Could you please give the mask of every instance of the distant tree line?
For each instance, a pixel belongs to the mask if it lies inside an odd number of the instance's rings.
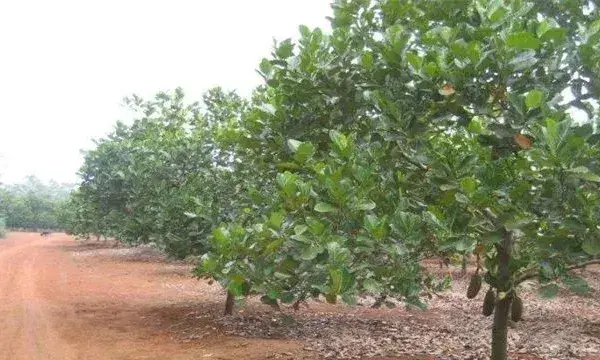
[[[61,222],[61,214],[64,208],[64,204],[74,186],[70,184],[62,184],[52,181],[45,183],[34,176],[28,176],[23,183],[7,185],[6,184],[0,185],[0,236],[4,227],[15,230],[28,230],[39,229],[58,230],[62,229]]]

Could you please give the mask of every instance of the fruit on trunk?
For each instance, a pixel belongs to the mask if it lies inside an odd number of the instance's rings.
[[[522,319],[523,309],[523,303],[521,298],[517,295],[515,295],[512,301],[511,310],[511,319],[512,321],[517,322],[521,320]]]
[[[481,288],[482,284],[482,277],[478,274],[474,274],[471,278],[467,291],[467,299],[471,299],[475,298],[478,294]]]
[[[330,304],[336,304],[337,296],[334,294],[327,294],[325,295],[326,301]]]
[[[492,315],[493,312],[495,307],[495,301],[496,299],[494,291],[491,287],[487,292],[484,299],[483,308],[482,312],[484,316],[488,316]]]

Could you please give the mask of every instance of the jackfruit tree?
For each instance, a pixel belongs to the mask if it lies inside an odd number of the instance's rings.
[[[467,295],[473,299],[484,288],[483,315],[494,314],[491,351],[493,360],[506,360],[508,322],[526,316],[526,304],[518,297],[519,284],[527,280],[539,280],[541,296],[553,297],[562,286],[585,294],[589,286],[572,271],[600,261],[600,175],[600,145],[598,100],[600,96],[600,11],[596,1],[452,0],[335,0],[330,32],[301,26],[299,41],[281,40],[257,69],[264,80],[248,100],[215,88],[204,96],[203,106],[183,104],[183,92],[159,93],[154,101],[130,98],[138,116],[132,127],[121,124],[88,155],[81,171],[83,181],[77,196],[79,223],[129,242],[155,242],[176,256],[202,255],[195,274],[218,281],[228,292],[226,312],[232,313],[235,298],[257,293],[268,304],[299,303],[309,297],[324,296],[327,301],[354,303],[364,293],[424,307],[426,294],[443,289],[448,282],[421,272],[421,260],[434,255],[475,253],[481,260]]]
[[[340,294],[343,301],[352,302],[355,295],[365,292],[387,295],[420,305],[419,289],[435,284],[421,275],[415,260],[439,251],[474,252],[482,259],[481,279],[489,286],[484,312],[494,315],[492,360],[506,359],[508,316],[518,321],[524,308],[517,289],[522,281],[536,278],[542,283],[541,295],[551,297],[563,285],[579,293],[589,290],[585,282],[570,271],[599,261],[599,166],[598,101],[600,90],[600,22],[598,5],[590,1],[395,1],[341,0],[333,3],[332,34],[300,26],[300,41],[283,40],[259,67],[265,83],[246,117],[226,129],[229,136],[238,136],[240,152],[256,154],[269,148],[270,166],[263,166],[264,174],[274,174],[278,191],[271,199],[270,213],[258,213],[263,220],[239,223],[216,229],[211,240],[217,250],[208,254],[198,273],[214,276],[237,295],[254,289],[267,295],[265,301],[293,301],[321,293],[333,303]]]

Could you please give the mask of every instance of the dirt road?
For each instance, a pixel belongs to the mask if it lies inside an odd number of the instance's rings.
[[[287,307],[279,314],[256,299],[249,299],[234,317],[222,317],[224,291],[220,286],[191,278],[191,265],[163,260],[160,255],[146,248],[126,248],[103,242],[81,243],[58,233],[42,239],[39,234],[15,233],[0,241],[0,360],[55,360],[143,359],[147,360],[230,359],[340,359],[433,360],[488,359],[491,321],[480,314],[482,296],[468,301],[463,297],[470,278],[455,279],[452,289],[429,301],[429,311],[381,308],[335,306],[312,301],[309,308],[296,312]],[[579,297],[563,292],[550,303],[536,296],[535,286],[521,293],[526,305],[524,320],[508,334],[512,359],[600,360],[600,269],[594,268],[582,272],[594,290],[587,296]]]
[[[58,359],[62,360],[77,359],[261,359],[275,356],[279,353],[302,355],[302,344],[288,341],[250,340],[225,336],[208,320],[196,318],[191,325],[180,321],[187,312],[201,310],[208,314],[220,311],[218,289],[192,279],[186,266],[127,258],[129,249],[109,249],[78,244],[68,236],[57,234],[42,239],[39,234],[13,233],[0,242],[0,360]],[[206,327],[206,338],[185,339],[185,326],[202,327]],[[124,254],[121,259],[114,258],[120,252]],[[102,256],[104,251],[111,256]]]

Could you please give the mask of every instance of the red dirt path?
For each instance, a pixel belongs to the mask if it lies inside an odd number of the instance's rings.
[[[491,321],[479,314],[483,292],[474,300],[465,300],[464,295],[469,277],[455,279],[452,289],[429,301],[429,311],[396,309],[370,309],[367,303],[360,307],[335,306],[311,301],[310,308],[295,312],[288,307],[280,314],[255,299],[249,299],[234,317],[222,317],[224,293],[220,286],[191,278],[190,264],[165,261],[150,248],[122,248],[111,242],[77,242],[63,234],[52,234],[48,239],[32,233],[13,233],[0,242],[0,360],[41,359],[59,360],[138,359],[154,360],[219,359],[283,359],[287,360],[318,359],[443,360],[488,359]],[[534,287],[521,293],[526,303],[525,319],[509,332],[511,360],[600,360],[600,299],[597,295],[600,288],[600,269],[595,268],[582,272],[594,289],[586,298],[563,294],[551,302],[537,299]]]
[[[254,359],[279,358],[280,353],[297,357],[311,356],[303,353],[302,343],[290,341],[236,338],[222,335],[213,324],[206,322],[207,336],[201,340],[185,342],[175,336],[172,330],[185,313],[204,305],[207,312],[220,311],[220,304],[214,303],[215,289],[191,278],[186,268],[159,262],[127,261],[107,257],[85,256],[86,251],[94,250],[74,242],[69,236],[54,234],[44,240],[38,234],[24,233],[13,233],[0,242],[0,359],[58,359],[62,360],[79,359]],[[202,318],[194,322],[195,327],[202,326]]]

